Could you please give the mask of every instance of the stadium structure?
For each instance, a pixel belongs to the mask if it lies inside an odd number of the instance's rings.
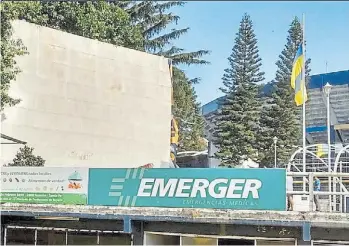
[[[331,145],[331,170],[343,168],[345,172],[349,172],[349,164],[340,166],[337,164],[349,162],[349,70],[320,74],[311,76],[308,86],[308,99],[306,109],[306,129],[307,151],[308,172],[314,169],[327,169],[327,155],[328,150],[327,141],[327,107],[326,96],[323,89],[327,82],[332,85],[330,96],[330,118],[331,123],[330,127]],[[211,156],[218,150],[212,144],[214,124],[213,126],[213,120],[219,107],[219,103],[224,97],[220,97],[202,106],[202,114],[206,122],[205,131],[206,139],[210,142],[208,150],[201,153],[196,152],[191,154],[197,159],[203,159],[198,156],[207,155],[209,151]],[[290,163],[295,166],[302,165],[302,148],[298,148],[290,158]],[[260,95],[264,96],[270,93],[274,82],[270,82],[261,87]],[[205,161],[205,167],[215,167],[219,165],[219,161],[212,158],[210,161]],[[188,167],[188,153],[183,153],[187,157],[182,158]],[[251,168],[254,165],[246,165]],[[195,163],[196,167],[201,165]],[[319,153],[323,153],[318,158]]]
[[[320,143],[322,148],[326,153],[327,144],[327,123],[326,125],[327,117],[326,96],[323,91],[323,87],[327,82],[331,84],[332,88],[330,94],[330,112],[331,124],[330,128],[331,136],[331,145],[337,152],[344,147],[349,144],[349,70],[342,71],[315,75],[311,76],[308,86],[308,99],[306,106],[306,138],[308,147],[316,145],[318,148]],[[202,106],[202,113],[206,122],[205,133],[208,140],[212,140],[213,126],[213,119],[219,107],[219,101],[224,98],[220,97]],[[262,96],[270,93],[273,81],[265,85],[262,91]]]
[[[306,104],[306,139],[307,143],[306,152],[306,168],[305,172],[349,172],[349,70],[315,75],[310,77],[308,88],[308,100]],[[206,138],[211,142],[213,138],[213,131],[214,127],[213,122],[215,114],[219,108],[219,102],[224,98],[220,97],[202,106],[202,113],[205,119],[206,124],[205,129]],[[303,171],[303,150],[302,146],[294,146],[296,150],[290,157],[287,167],[288,171],[297,172]],[[324,181],[324,189],[331,189],[340,191],[349,189],[349,180]],[[328,158],[329,149],[327,137],[327,97],[324,91],[324,86],[328,83],[332,86],[329,94],[330,104],[330,158]],[[269,94],[273,85],[273,81],[265,85],[262,89],[260,95],[265,96]],[[219,161],[213,158],[212,167],[219,165]],[[211,158],[217,149],[213,146],[210,152]],[[340,201],[334,197],[333,203],[339,206]],[[332,182],[332,188],[327,187]],[[302,185],[297,189],[300,190]]]
[[[331,143],[334,144],[336,143],[341,145],[349,143],[349,70],[344,71],[315,75],[311,76],[308,86],[308,97],[309,99],[306,105],[306,136],[308,144],[327,143],[326,106],[326,97],[323,91],[323,87],[328,81],[332,86],[330,95],[331,135]],[[219,107],[219,101],[224,98],[220,97],[202,106],[202,113],[205,118],[207,124],[205,129],[208,139],[212,138],[212,130],[213,132],[212,120]],[[262,94],[266,95],[270,92],[273,82],[264,85]]]

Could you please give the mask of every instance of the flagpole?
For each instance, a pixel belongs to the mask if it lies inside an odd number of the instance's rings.
[[[302,77],[304,85],[302,86],[303,106],[302,104],[303,110],[303,118],[302,116],[303,124],[303,149],[303,172],[306,172],[306,123],[305,118],[306,114],[305,109],[305,95],[306,97],[305,90],[306,85],[305,70],[306,53],[305,46],[305,15],[303,12],[302,21],[302,29],[303,33],[302,38],[303,61],[302,68]],[[306,179],[307,178],[303,177],[303,191],[307,190],[306,189]]]

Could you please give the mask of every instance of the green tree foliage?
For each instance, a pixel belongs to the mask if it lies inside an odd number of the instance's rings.
[[[215,154],[221,161],[222,165],[230,166],[234,166],[249,158],[255,160],[257,155],[256,136],[256,132],[258,124],[260,104],[258,98],[258,87],[257,83],[264,80],[264,72],[261,72],[261,61],[257,44],[257,39],[254,33],[252,21],[249,15],[245,14],[242,19],[238,32],[235,39],[235,44],[232,50],[232,53],[228,59],[230,66],[225,72],[222,79],[224,87],[220,89],[226,94],[217,116],[215,134],[216,139],[215,143],[220,150]]]
[[[68,2],[70,1],[48,2],[31,1],[25,2],[6,2],[7,10],[12,14],[15,19],[19,19],[43,26],[53,28],[77,35],[129,48],[138,49],[142,49],[143,41],[142,35],[140,29],[136,26],[132,24],[129,16],[124,10],[113,4],[109,4],[105,1],[99,0],[100,1],[80,2]]]
[[[20,99],[13,98],[7,93],[10,87],[10,83],[15,80],[16,76],[20,71],[15,59],[18,56],[26,54],[26,49],[21,40],[12,38],[12,32],[11,21],[16,19],[25,20],[32,23],[57,29],[71,33],[105,42],[130,48],[143,50],[143,39],[142,34],[138,26],[132,24],[129,15],[123,10],[117,6],[104,1],[86,2],[38,2],[40,1],[12,2],[1,2],[1,111],[7,106],[12,106],[20,102]]]
[[[1,82],[0,86],[1,92],[0,99],[1,97],[1,106],[0,111],[9,106],[13,106],[20,102],[20,99],[11,97],[8,93],[10,86],[11,82],[14,81],[18,73],[20,73],[20,69],[17,64],[15,59],[19,56],[26,54],[26,49],[20,39],[15,39],[12,37],[13,29],[12,31],[11,21],[16,17],[16,13],[7,10],[9,9],[8,4],[1,3],[1,72]]]
[[[175,46],[174,42],[189,31],[189,28],[175,29],[168,31],[168,27],[175,24],[179,21],[180,17],[170,11],[175,7],[184,6],[185,2],[181,1],[170,1],[166,2],[150,1],[124,1],[115,3],[119,6],[125,9],[130,16],[134,24],[140,26],[144,40],[144,47],[145,51],[172,59],[172,64],[175,66],[202,64],[209,64],[202,57],[210,52],[206,50],[200,50],[192,52],[187,52],[183,49]],[[174,83],[174,117],[179,121],[181,150],[202,150],[204,145],[201,141],[204,134],[203,129],[203,120],[199,110],[200,106],[196,101],[196,96],[193,84],[198,82],[200,78],[189,79],[179,69],[174,71],[173,77]]]
[[[186,150],[204,150],[206,147],[205,143],[201,139],[204,127],[204,123],[203,119],[200,114],[200,105],[196,101],[196,94],[194,89],[190,83],[188,83],[188,79],[183,71],[182,71],[174,67],[173,75],[174,73],[173,86],[173,96],[176,103],[174,104],[173,113],[179,117],[176,118],[179,124],[180,140],[179,151]]]
[[[45,162],[45,160],[40,156],[35,156],[33,153],[33,148],[26,146],[20,148],[15,157],[13,160],[13,162],[8,164],[8,166],[26,166],[37,167],[44,166]]]
[[[168,27],[171,25],[177,24],[180,18],[179,16],[169,11],[174,7],[184,6],[186,2],[180,1],[170,1],[166,2],[156,1],[123,1],[115,3],[125,9],[131,17],[134,24],[140,26],[144,39],[144,47],[145,51],[155,54],[164,56],[172,59],[173,65],[178,65],[183,64],[187,65],[198,64],[208,64],[207,60],[201,59],[204,55],[209,54],[209,51],[205,50],[200,50],[193,52],[185,52],[184,49],[174,46],[173,42],[189,31],[189,27],[178,29],[174,28],[167,32]]]
[[[298,18],[294,18],[288,31],[287,42],[276,63],[278,68],[276,74],[275,81],[271,96],[265,100],[261,113],[259,135],[259,161],[262,166],[274,166],[274,150],[273,137],[278,137],[277,146],[277,157],[280,164],[286,163],[294,150],[294,146],[296,146],[301,138],[301,117],[300,115],[302,107],[297,107],[294,101],[294,92],[290,85],[290,80],[294,58],[297,50],[302,41],[302,29],[301,24]],[[310,58],[306,62],[306,78],[309,78],[310,68],[309,70]]]

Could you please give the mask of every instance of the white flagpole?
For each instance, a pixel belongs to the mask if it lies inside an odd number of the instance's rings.
[[[303,172],[306,172],[306,123],[305,118],[306,114],[305,109],[305,100],[304,100],[306,95],[305,90],[305,63],[306,59],[305,44],[305,15],[303,12],[302,28],[303,33],[302,38],[302,46],[303,54],[302,75],[303,83],[304,83],[302,87],[303,101],[303,118],[302,116],[303,124]],[[307,178],[303,177],[303,191],[307,190],[306,189],[306,179]]]

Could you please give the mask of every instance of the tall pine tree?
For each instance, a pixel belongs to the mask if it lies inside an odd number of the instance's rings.
[[[259,112],[260,106],[258,98],[258,87],[257,83],[264,80],[264,73],[260,69],[262,64],[257,45],[257,39],[254,33],[252,21],[249,15],[245,14],[242,19],[238,32],[235,39],[235,44],[232,50],[232,53],[228,59],[230,66],[225,72],[222,79],[225,87],[220,89],[227,95],[222,103],[216,119],[216,124],[215,135],[216,139],[215,143],[220,150],[215,154],[221,161],[222,165],[230,166],[234,166],[249,158],[255,160],[257,155],[256,136],[256,132],[258,125]]]
[[[119,1],[115,3],[129,13],[134,24],[135,24],[141,28],[144,40],[144,47],[145,51],[158,55],[161,55],[172,59],[173,65],[179,65],[208,64],[207,60],[201,59],[204,55],[209,54],[209,51],[205,50],[199,50],[192,52],[185,52],[184,49],[175,46],[173,42],[189,31],[189,27],[178,29],[174,28],[168,31],[166,30],[169,25],[177,24],[181,17],[169,11],[176,7],[184,6],[186,2],[180,1],[169,1],[165,2],[157,1],[139,1],[131,0],[129,1]]]
[[[173,95],[175,103],[173,109],[173,113],[176,117],[177,121],[179,124],[179,136],[180,138],[179,151],[190,150],[196,150],[200,151],[206,149],[206,144],[202,141],[202,137],[204,128],[204,123],[203,119],[201,115],[201,107],[196,101],[197,96],[193,87],[192,84],[188,83],[189,79],[187,77],[184,72],[174,67],[173,72]]]
[[[289,159],[296,145],[300,143],[302,134],[301,119],[301,107],[297,107],[294,101],[294,92],[290,85],[290,80],[294,58],[297,50],[302,41],[302,28],[299,20],[296,16],[292,22],[288,31],[287,42],[276,63],[278,68],[270,97],[265,99],[261,113],[259,133],[258,135],[259,149],[259,161],[262,166],[274,166],[274,146],[273,139],[276,135],[278,139],[277,158],[279,166],[286,163]],[[306,78],[309,78],[310,68],[309,70],[310,58],[306,62]]]
[[[200,112],[200,106],[196,101],[196,95],[193,85],[199,81],[199,78],[189,79],[184,72],[179,69],[179,66],[187,65],[188,66],[192,65],[209,64],[206,60],[201,58],[210,52],[206,50],[199,50],[191,52],[187,52],[183,49],[175,45],[175,41],[185,34],[189,31],[189,27],[168,30],[168,26],[175,24],[179,21],[180,17],[171,11],[175,7],[183,6],[186,3],[182,1],[169,1],[165,2],[157,1],[137,1],[131,0],[129,1],[119,1],[114,3],[126,10],[131,17],[133,23],[140,27],[144,40],[144,50],[154,54],[164,56],[172,60],[172,64],[177,67],[173,71],[174,107],[173,113],[179,124],[180,150],[201,150],[206,147],[202,142],[202,138],[204,134],[203,128],[203,119]]]

